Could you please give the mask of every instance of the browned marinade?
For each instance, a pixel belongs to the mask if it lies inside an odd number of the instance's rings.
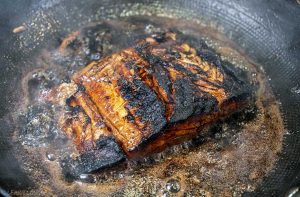
[[[56,89],[57,95],[66,95],[56,98],[61,103],[66,103],[59,122],[60,126],[69,138],[73,140],[80,155],[73,160],[73,164],[65,164],[65,168],[72,174],[88,172],[111,165],[127,157],[132,158],[144,156],[161,151],[167,147],[192,138],[201,133],[204,128],[216,121],[242,109],[251,104],[252,92],[248,81],[243,77],[243,73],[239,69],[225,65],[215,53],[207,49],[189,45],[188,41],[178,38],[181,35],[171,32],[158,33],[139,41],[136,45],[125,49],[97,61],[92,62],[80,71],[73,75],[70,83],[62,85]]]

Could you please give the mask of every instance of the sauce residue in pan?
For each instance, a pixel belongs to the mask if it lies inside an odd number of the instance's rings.
[[[110,20],[90,24],[83,28],[68,35],[55,50],[43,49],[33,68],[24,75],[22,85],[26,99],[19,107],[20,116],[16,117],[19,127],[15,135],[15,141],[23,146],[18,146],[19,158],[25,171],[37,186],[28,191],[12,191],[13,195],[45,195],[49,194],[58,195],[83,194],[91,196],[107,195],[120,196],[239,196],[243,193],[254,191],[257,186],[273,167],[282,148],[283,126],[278,103],[275,99],[268,85],[267,78],[261,68],[253,63],[236,50],[234,45],[214,29],[207,27],[203,28],[193,22],[159,17],[126,17],[116,20]],[[212,135],[205,138],[201,137],[170,148],[161,153],[148,157],[143,160],[131,160],[114,167],[90,174],[82,174],[79,180],[71,182],[63,177],[59,164],[60,159],[74,151],[74,147],[57,127],[56,118],[56,107],[45,102],[53,87],[64,81],[68,81],[71,75],[92,60],[97,60],[105,56],[129,46],[142,36],[156,32],[166,31],[174,28],[188,36],[196,38],[197,42],[204,42],[218,53],[223,59],[244,70],[251,76],[251,82],[257,86],[255,107],[235,115],[228,119],[217,123],[210,128]]]

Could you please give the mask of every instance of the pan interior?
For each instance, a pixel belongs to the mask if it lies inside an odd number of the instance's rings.
[[[285,136],[284,147],[274,171],[266,178],[256,192],[278,194],[284,191],[286,185],[285,180],[292,176],[299,163],[298,155],[299,143],[298,125],[299,113],[299,97],[296,80],[299,70],[295,57],[286,50],[289,38],[280,36],[283,31],[276,23],[269,24],[263,20],[263,16],[252,14],[246,8],[248,4],[240,5],[201,1],[201,3],[192,1],[174,1],[159,3],[155,1],[147,1],[146,3],[130,2],[119,3],[116,7],[114,1],[93,1],[68,3],[63,1],[51,1],[51,3],[42,2],[36,5],[36,11],[23,21],[28,29],[20,34],[11,36],[15,47],[9,52],[6,64],[16,69],[17,79],[24,78],[24,74],[36,69],[36,61],[40,55],[42,49],[54,50],[62,38],[71,32],[89,24],[101,21],[118,21],[122,19],[133,17],[133,21],[138,22],[138,18],[148,18],[152,16],[169,19],[170,24],[175,18],[200,28],[202,34],[207,36],[207,42],[217,49],[220,42],[230,43],[227,48],[233,48],[240,51],[238,59],[247,55],[245,62],[252,65],[251,59],[261,66],[268,76],[273,91],[277,100],[281,102],[281,111],[288,134]],[[182,188],[189,187],[182,182],[184,173],[180,173],[167,178],[165,182],[156,185],[146,185],[160,191],[158,185],[162,185],[179,181]],[[44,166],[36,166],[35,170],[41,172],[40,177],[49,178],[49,166],[53,165],[51,162]],[[23,145],[17,145],[9,149],[12,153],[23,149]],[[21,165],[26,171],[31,170],[21,158]],[[183,29],[189,33],[193,33],[193,27],[186,28],[183,24]],[[13,104],[13,98],[19,95],[14,91],[11,96]],[[22,89],[21,84],[16,82],[15,88]],[[83,184],[83,187],[91,188],[96,186]],[[6,130],[15,130],[15,128],[2,127]],[[140,183],[150,181],[141,178]],[[53,189],[43,186],[46,191]],[[133,41],[129,41],[121,44],[126,45]],[[31,150],[24,150],[29,155]],[[198,181],[191,176],[190,180]],[[9,134],[8,139],[14,137]],[[208,37],[214,34],[213,39]],[[7,125],[3,119],[3,125]],[[153,177],[152,183],[156,183]],[[293,107],[289,103],[294,103]],[[4,119],[9,119],[6,115]],[[252,191],[251,186],[248,191]],[[215,40],[219,42],[210,42]],[[143,24],[145,21],[140,20]]]

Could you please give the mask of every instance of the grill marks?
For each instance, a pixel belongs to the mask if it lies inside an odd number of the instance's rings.
[[[123,97],[127,102],[127,105],[124,107],[135,117],[135,122],[138,127],[142,133],[143,137],[149,137],[157,133],[165,126],[166,122],[164,116],[164,108],[161,102],[157,98],[153,91],[141,81],[137,79],[134,79],[131,84],[128,80],[120,79],[118,82],[120,88],[120,92]]]
[[[113,134],[121,145],[125,152],[128,152],[136,148],[144,139],[156,134],[165,126],[166,122],[164,116],[164,108],[162,104],[157,98],[155,93],[146,85],[145,85],[135,73],[135,68],[138,64],[142,65],[146,63],[130,50],[126,50],[105,59],[105,62],[109,62],[110,64],[106,66],[101,66],[102,61],[98,62],[101,68],[98,67],[98,64],[92,63],[79,75],[74,77],[73,79],[76,83],[84,86],[87,94],[88,94],[107,124],[112,130]]]
[[[139,76],[144,83],[153,91],[154,91],[158,98],[163,104],[164,102],[165,112],[165,117],[167,121],[169,121],[172,115],[174,109],[173,105],[174,101],[172,96],[173,94],[172,82],[170,78],[170,75],[167,69],[163,66],[161,61],[157,58],[157,61],[149,61],[145,58],[146,63],[145,66],[143,66],[137,67],[138,73]],[[142,53],[138,54],[142,57],[144,56]],[[150,55],[149,53],[148,56]]]
[[[96,147],[95,141],[104,136],[112,136],[110,129],[106,125],[102,117],[99,113],[94,103],[90,100],[88,95],[83,92],[76,92],[68,101],[69,108],[68,112],[63,115],[60,119],[60,125],[63,125],[62,129],[65,131],[68,137],[72,137],[73,134],[75,134],[75,143],[79,152],[84,152],[92,149]]]
[[[226,97],[222,84],[224,80],[224,76],[221,68],[201,60],[197,53],[196,49],[192,48],[187,44],[178,44],[176,41],[176,33],[166,33],[164,34],[156,35],[143,41],[139,42],[135,49],[139,56],[143,58],[148,63],[147,72],[143,71],[141,77],[147,85],[153,89],[164,104],[165,104],[166,112],[165,116],[168,121],[173,122],[183,120],[192,115],[200,114],[201,110],[205,105],[206,109],[201,112],[212,110],[216,107],[215,105],[222,102]]]
[[[125,49],[101,60],[92,62],[79,72],[73,76],[72,80],[81,88],[68,100],[68,105],[71,109],[70,112],[64,114],[61,119],[60,124],[70,138],[75,132],[75,142],[79,151],[83,154],[87,151],[97,150],[104,154],[112,151],[119,162],[123,157],[120,149],[116,148],[118,143],[127,156],[133,157],[163,150],[166,146],[179,143],[198,134],[200,129],[209,124],[238,110],[249,102],[250,90],[248,85],[237,77],[233,71],[222,66],[218,57],[206,50],[197,50],[185,43],[176,41],[176,33],[170,33],[156,34],[137,43],[134,47]],[[100,140],[104,143],[105,139],[109,139],[105,144],[112,144],[101,152],[97,144]],[[98,168],[115,162],[105,160],[103,166],[99,159]],[[97,153],[99,157],[107,158],[106,156]],[[111,151],[109,147],[114,147]]]

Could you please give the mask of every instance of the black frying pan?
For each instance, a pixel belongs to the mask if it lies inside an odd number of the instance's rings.
[[[223,28],[223,33],[227,36],[248,56],[263,67],[270,79],[270,83],[277,100],[281,101],[281,111],[284,119],[285,127],[289,134],[285,136],[282,154],[273,171],[267,176],[254,193],[248,193],[244,196],[281,196],[285,194],[292,188],[300,185],[300,71],[300,6],[296,0],[286,1],[275,0],[271,1],[218,1],[194,0],[158,1],[146,0],[139,3],[145,6],[176,10],[193,13],[193,17],[216,23]],[[8,191],[13,190],[24,190],[30,188],[33,184],[22,168],[22,163],[16,161],[15,154],[19,154],[12,148],[19,145],[12,143],[12,139],[14,128],[9,114],[19,99],[20,83],[23,67],[30,66],[30,60],[40,49],[44,48],[64,33],[77,28],[84,24],[89,20],[94,21],[120,13],[121,5],[130,3],[129,7],[136,8],[134,5],[140,1],[110,1],[106,0],[98,1],[72,1],[56,0],[46,1],[42,0],[20,1],[4,1],[0,2],[0,69],[0,88],[1,92],[0,109],[0,184],[1,188]],[[36,25],[20,36],[11,32],[13,28],[24,23],[29,24],[33,21]],[[97,12],[101,6],[105,7],[99,16]],[[51,30],[45,31],[46,26],[52,24]]]

